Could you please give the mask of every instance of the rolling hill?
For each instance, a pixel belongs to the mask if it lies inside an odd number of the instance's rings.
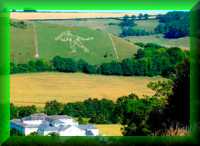
[[[122,60],[123,58],[127,58],[133,55],[137,51],[138,47],[135,45],[125,40],[107,32],[103,30],[97,29],[92,29],[85,27],[72,27],[61,25],[53,24],[38,22],[32,22],[26,21],[29,25],[25,28],[18,28],[11,25],[11,61],[17,63],[25,63],[32,59],[37,58],[43,59],[48,61],[57,55],[59,56],[73,58],[77,60],[82,58],[91,64],[100,64],[104,62],[109,62],[113,60],[118,61]]]
[[[75,26],[78,27],[88,27],[95,30],[98,29],[108,32],[116,36],[119,36],[121,32],[120,24],[121,20],[112,18],[98,19],[93,18],[91,19],[87,18],[85,19],[80,19],[60,20],[49,20],[41,21],[41,22],[49,24],[54,24],[61,25],[69,27]],[[141,36],[133,36],[125,37],[124,39],[128,40],[134,43],[137,42],[150,43],[154,43],[159,44],[166,47],[179,47],[183,49],[189,49],[189,37],[184,37],[176,39],[168,39],[164,38],[162,34],[151,34],[153,35]],[[135,20],[136,26],[133,27],[133,29],[142,29],[148,32],[154,32],[154,30],[159,23],[159,21],[155,19],[151,19],[147,20]]]

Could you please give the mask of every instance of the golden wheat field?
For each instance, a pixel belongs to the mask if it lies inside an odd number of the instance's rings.
[[[19,74],[11,75],[10,92],[11,102],[17,105],[30,105],[43,106],[48,101],[57,99],[56,100],[63,103],[71,102],[82,101],[90,97],[99,99],[104,98],[115,100],[119,97],[125,95],[132,93],[134,93],[141,97],[144,95],[153,95],[155,92],[145,86],[151,81],[156,81],[164,79],[160,77],[131,77],[113,76],[93,75],[89,75],[81,73],[63,73],[47,72],[45,73],[31,73]]]
[[[122,136],[122,132],[121,131],[122,125],[118,124],[97,124],[96,127],[97,128],[99,129],[100,135],[105,136]]]

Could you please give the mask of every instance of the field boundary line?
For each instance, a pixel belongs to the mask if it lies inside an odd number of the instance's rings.
[[[119,56],[117,50],[117,49],[114,42],[112,37],[110,33],[108,33],[108,35],[111,41],[113,47],[114,53],[115,51],[115,55],[117,59],[118,60],[119,60]]]
[[[38,43],[37,38],[36,27],[34,23],[33,25],[34,38],[35,52],[35,58],[39,58],[39,54]]]

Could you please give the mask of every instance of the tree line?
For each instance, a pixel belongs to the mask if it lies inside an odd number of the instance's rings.
[[[155,28],[155,32],[164,34],[164,37],[167,38],[178,38],[182,37],[189,36],[189,12],[175,11],[171,12],[166,13],[168,14],[162,15],[158,15],[157,18],[159,20],[160,24]]]
[[[149,32],[144,29],[134,29],[134,26],[138,25],[135,22],[136,18],[138,20],[146,20],[150,17],[149,16],[148,14],[140,14],[136,17],[135,15],[130,16],[126,15],[122,18],[120,25],[122,31],[120,35],[121,37],[130,36],[137,36],[150,35],[155,33],[153,32]]]
[[[157,17],[155,18],[159,20],[159,23],[154,30],[155,31],[150,32],[145,30],[146,29],[137,29],[133,28],[138,24],[135,23],[136,19],[136,16],[131,16],[125,15],[121,21],[120,25],[122,31],[120,35],[121,37],[132,36],[142,36],[146,35],[159,34],[159,33],[164,34],[164,37],[167,38],[177,38],[184,37],[189,35],[189,12],[176,11],[172,11],[165,14],[155,16]],[[148,20],[148,14],[141,14],[137,17],[138,19],[139,20]]]
[[[122,131],[123,135],[131,136],[136,135],[155,135],[153,134],[161,135],[167,130],[171,128],[180,128],[189,126],[190,118],[190,105],[189,98],[190,100],[189,91],[189,59],[186,59],[176,67],[176,71],[175,78],[172,80],[154,82],[150,82],[147,86],[156,92],[153,96],[148,96],[141,98],[134,94],[129,95],[120,97],[115,101],[107,99],[103,99],[89,98],[83,101],[63,104],[55,100],[47,102],[44,107],[42,112],[46,113],[48,115],[68,115],[78,119],[80,123],[84,121],[83,118],[88,118],[90,123],[100,124],[104,124],[119,123],[123,125]],[[11,119],[16,118],[21,118],[32,114],[37,112],[37,108],[34,106],[16,106],[11,103]]]
[[[42,111],[48,115],[67,115],[78,119],[79,122],[84,120],[82,119],[87,118],[88,118],[90,123],[100,124],[125,123],[126,116],[128,112],[130,107],[131,107],[131,111],[133,107],[134,108],[134,112],[144,114],[148,108],[149,111],[153,110],[153,108],[158,107],[160,107],[164,105],[164,100],[161,100],[157,98],[152,97],[144,98],[140,99],[137,95],[133,94],[131,94],[127,96],[123,96],[117,99],[117,101],[115,102],[111,100],[103,98],[104,99],[89,98],[81,102],[77,102],[69,103],[64,104],[55,100],[50,101],[46,103]],[[36,106],[16,106],[13,104],[11,104],[11,119],[20,118],[22,118],[38,112]]]
[[[11,63],[11,73],[15,73],[38,72],[50,71],[67,72],[81,72],[89,74],[115,75],[132,76],[157,76],[155,75],[169,76],[172,74],[174,74],[176,65],[183,61],[188,55],[188,52],[184,51],[177,47],[167,48],[154,44],[150,43],[146,44],[140,43],[135,44],[141,47],[133,57],[124,59],[120,62],[112,61],[108,63],[103,63],[99,65],[92,65],[81,59],[77,61],[71,58],[66,58],[58,56],[55,56],[50,62],[46,62],[42,60],[29,61],[27,64],[17,64]]]
[[[21,21],[11,20],[10,23],[10,25],[17,28],[25,29],[29,26],[28,25],[25,21],[19,20]]]

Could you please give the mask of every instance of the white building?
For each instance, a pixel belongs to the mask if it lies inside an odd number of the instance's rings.
[[[99,134],[99,130],[93,125],[87,124],[89,125],[80,125],[71,117],[63,115],[58,115],[48,116],[42,113],[43,114],[34,114],[30,116],[22,118],[23,119],[15,119],[11,120],[11,128],[16,130],[25,135],[28,135],[34,132],[36,132],[40,135],[47,136],[51,134],[51,133],[55,133],[59,135],[60,136],[98,136]]]

